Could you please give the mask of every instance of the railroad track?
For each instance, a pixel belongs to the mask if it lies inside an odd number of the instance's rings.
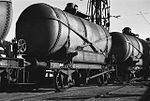
[[[16,100],[20,101],[22,99],[26,98],[30,98],[38,96],[45,94],[46,94],[54,93],[55,91],[55,89],[49,88],[44,89],[46,88],[42,89],[44,88],[42,88],[38,90],[32,90],[34,91],[29,90],[31,91],[27,90],[16,90],[2,91],[0,93],[0,101],[16,101]]]
[[[99,101],[126,101],[124,100],[119,100],[122,99],[133,99],[130,101],[137,101],[137,99],[139,99],[146,89],[148,87],[144,86],[136,85],[137,86],[129,85],[109,85],[107,86],[100,86],[102,87],[94,86],[90,86],[74,87],[67,89],[65,89],[61,92],[55,92],[54,89],[42,89],[38,91],[26,92],[20,92],[4,93],[0,93],[0,101],[36,101],[49,101],[53,100],[53,101],[57,100],[68,101],[77,101],[75,100],[81,101],[85,100],[86,101],[94,101],[92,100]]]

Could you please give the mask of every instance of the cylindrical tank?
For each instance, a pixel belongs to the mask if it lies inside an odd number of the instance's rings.
[[[149,66],[150,64],[150,43],[148,41],[141,39],[139,39],[142,44],[143,48],[143,56],[142,54],[143,64],[142,64],[145,68],[145,66]]]
[[[11,0],[0,0],[0,40],[4,40],[6,37],[8,33],[10,26],[12,18],[12,4]]]
[[[124,62],[126,60],[130,57],[132,57],[134,59],[140,59],[143,53],[143,46],[141,42],[140,43],[140,39],[134,36],[124,34],[116,32],[111,32],[113,33],[110,33],[112,37],[112,46],[111,51],[110,53],[115,55],[116,61],[118,63]]]
[[[100,26],[90,22],[81,18],[65,12],[57,8],[54,8],[46,4],[41,3],[39,4],[35,4],[30,6],[23,11],[19,18],[17,22],[16,29],[16,35],[18,40],[21,39],[25,40],[27,47],[27,48],[23,53],[35,55],[49,55],[54,53],[60,50],[64,46],[70,49],[76,50],[79,46],[83,46],[86,44],[91,43],[95,46],[98,51],[105,52],[101,54],[106,54],[106,51],[109,52],[111,45],[111,38],[107,30]],[[84,47],[85,51],[89,51],[93,52],[93,51],[90,46],[86,46],[88,47]],[[97,62],[99,57],[93,57],[97,60]],[[88,40],[88,42],[86,41],[84,40]]]
[[[56,51],[62,47],[65,43],[67,39],[68,35],[66,26],[65,28],[62,27],[60,22],[56,20],[52,20],[55,19],[57,19],[58,16],[54,9],[48,5],[44,4],[36,4],[34,5],[33,5],[24,10],[22,14],[20,16],[17,22],[16,29],[16,35],[17,39],[21,39],[25,40],[27,46],[27,50],[25,50],[25,54],[26,53],[34,55],[40,54],[38,55],[47,55]]]

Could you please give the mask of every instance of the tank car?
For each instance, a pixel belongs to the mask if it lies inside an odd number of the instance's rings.
[[[113,33],[110,33],[112,37],[112,43],[111,54],[114,54],[115,56],[116,62],[119,63],[126,61],[129,57],[131,57],[135,59],[140,59],[142,56],[143,52],[143,48],[144,48],[139,38],[138,38],[134,36],[128,35],[121,33],[115,32],[111,32]]]
[[[82,77],[86,81],[87,74],[85,69],[89,70],[91,69],[95,69],[95,72],[100,73],[99,69],[102,69],[102,65],[106,65],[105,63],[105,59],[107,56],[110,50],[111,46],[111,37],[107,30],[103,28],[103,27],[76,16],[66,12],[59,9],[43,3],[38,3],[40,4],[35,4],[28,7],[22,12],[17,22],[16,27],[16,35],[20,49],[21,54],[24,54],[25,59],[28,61],[34,60],[38,61],[39,64],[41,60],[42,61],[55,61],[55,62],[63,64],[64,65],[60,67],[59,65],[55,66],[50,66],[50,68],[64,68],[79,69],[79,73],[81,73]],[[51,65],[54,62],[50,62]],[[65,73],[66,74],[67,73],[63,71],[63,73]]]
[[[150,58],[150,53],[149,55],[150,49],[150,48],[147,41],[143,40],[136,36],[137,35],[131,32],[127,33],[125,33],[113,32],[109,34],[112,36],[112,45],[110,53],[111,60],[113,55],[113,61],[116,65],[117,63],[117,74],[119,75],[126,80],[128,79],[129,73],[130,72],[129,69],[136,66],[142,67],[142,72],[143,70],[142,77],[143,75],[145,79],[148,78]]]

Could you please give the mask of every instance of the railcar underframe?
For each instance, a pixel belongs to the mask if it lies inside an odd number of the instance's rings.
[[[42,84],[48,82],[47,86],[51,83],[58,91],[59,86],[64,86],[69,85],[67,86],[72,86],[75,84],[79,86],[81,84],[88,84],[88,82],[92,79],[96,79],[97,82],[93,82],[100,85],[104,82],[100,80],[104,79],[100,77],[106,75],[104,74],[108,74],[113,71],[114,71],[114,68],[111,67],[111,69],[109,68],[106,69],[106,65],[98,64],[93,64],[75,63],[69,63],[67,64],[62,62],[50,61],[42,61],[40,62],[36,61],[36,64],[29,63],[24,60],[25,59],[15,58],[0,58],[0,62],[1,80],[1,89],[9,89],[9,87],[13,85],[22,86],[31,86],[34,88],[42,87]],[[44,81],[45,78],[49,78],[50,81]],[[39,82],[44,82],[39,84],[38,85]],[[79,79],[80,80],[82,81],[79,82]],[[51,74],[51,75],[47,75],[49,74]],[[39,67],[41,68],[36,68]],[[44,77],[39,77],[42,76]],[[74,78],[73,76],[74,74]]]

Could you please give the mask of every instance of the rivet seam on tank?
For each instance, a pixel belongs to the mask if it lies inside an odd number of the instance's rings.
[[[58,30],[58,35],[56,40],[54,44],[50,50],[50,52],[53,52],[55,48],[55,47],[59,41],[61,34],[61,29],[62,31],[61,24],[58,20],[59,29]],[[56,10],[52,7],[51,7],[55,13],[58,19],[60,19],[59,15],[58,15]]]
[[[67,22],[68,28],[68,35],[67,39],[68,45],[67,47],[71,46],[70,45],[70,32],[71,32],[70,28],[70,24],[68,19],[66,13],[62,11],[62,13],[65,17]]]
[[[5,32],[6,34],[9,26],[9,25],[11,14],[10,15],[11,11],[10,3],[8,1],[6,6],[7,6],[6,18],[6,22],[4,26],[4,29],[1,36],[0,35],[0,40],[2,40],[5,36]]]

